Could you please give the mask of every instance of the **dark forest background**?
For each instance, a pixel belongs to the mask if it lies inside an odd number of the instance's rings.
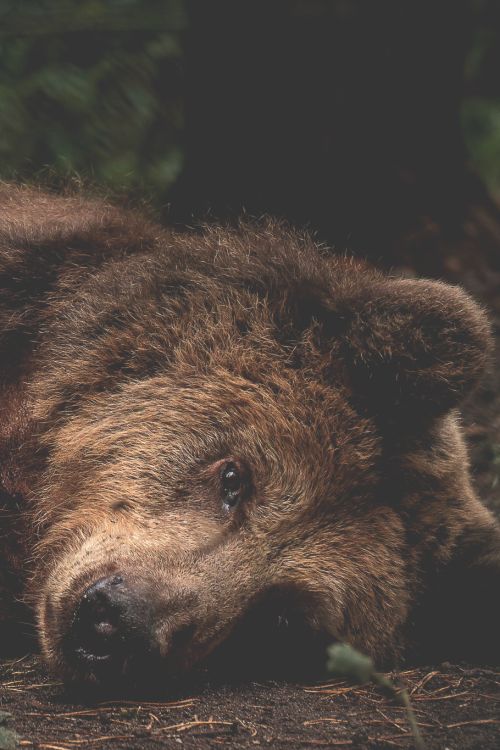
[[[315,230],[330,243],[392,263],[419,252],[422,265],[431,267],[440,243],[462,240],[464,218],[480,233],[499,239],[494,199],[500,195],[500,2],[494,0],[105,0],[0,0],[0,174],[7,177],[77,177],[123,192],[141,194],[174,221],[189,221],[203,216],[228,217],[242,212],[279,214]]]

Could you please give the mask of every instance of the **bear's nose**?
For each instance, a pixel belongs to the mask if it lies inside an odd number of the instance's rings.
[[[72,653],[79,661],[92,665],[102,662],[122,662],[128,657],[139,651],[147,651],[149,647],[149,624],[148,609],[143,598],[138,595],[136,591],[128,586],[120,575],[100,579],[85,591],[76,610],[67,645]]]

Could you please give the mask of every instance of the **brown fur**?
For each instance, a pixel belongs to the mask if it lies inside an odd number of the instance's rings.
[[[438,282],[392,278],[322,251],[309,239],[271,221],[235,229],[207,228],[199,234],[167,231],[134,214],[85,198],[48,195],[34,189],[3,186],[0,195],[1,507],[6,581],[25,581],[26,597],[35,610],[43,654],[50,666],[68,672],[60,647],[80,597],[96,579],[118,571],[139,586],[155,611],[155,638],[166,661],[183,670],[201,659],[226,637],[267,592],[292,592],[311,628],[352,643],[381,661],[395,657],[421,636],[432,645],[452,644],[460,655],[469,655],[474,630],[495,633],[488,607],[499,581],[499,527],[471,488],[466,452],[455,408],[481,377],[489,346],[489,328],[482,310],[461,290]],[[217,468],[226,457],[244,461],[251,473],[251,493],[233,512],[222,510]],[[469,617],[465,580],[475,592],[479,581],[492,579],[483,614]],[[457,622],[442,625],[452,604],[437,610],[458,579]],[[191,638],[175,653],[171,635],[188,626]],[[5,620],[10,613],[11,590],[0,601]]]

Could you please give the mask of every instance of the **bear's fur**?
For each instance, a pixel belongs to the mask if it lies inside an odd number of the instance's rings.
[[[460,289],[439,282],[392,277],[322,250],[310,239],[272,221],[186,233],[168,231],[131,212],[79,196],[56,196],[32,188],[4,185],[0,192],[0,511],[1,535],[0,622],[15,618],[19,592],[34,610],[43,654],[49,666],[83,681],[102,678],[97,667],[72,663],[65,644],[84,594],[97,580],[116,575],[140,596],[149,625],[149,652],[160,656],[166,671],[184,671],[207,656],[254,610],[274,600],[301,614],[310,629],[353,644],[384,664],[408,650],[442,657],[497,659],[499,623],[495,605],[500,578],[499,525],[474,494],[456,406],[479,380],[487,359],[491,334],[483,311]],[[237,466],[239,503],[232,508],[220,476],[230,466]],[[131,659],[118,667],[127,674]]]

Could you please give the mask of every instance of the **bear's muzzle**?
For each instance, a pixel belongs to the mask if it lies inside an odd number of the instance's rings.
[[[76,607],[73,619],[63,641],[64,659],[78,672],[90,672],[101,681],[105,682],[134,670],[134,665],[147,663],[178,654],[182,651],[182,644],[189,640],[190,626],[190,611],[195,608],[196,598],[191,592],[169,591],[162,603],[162,616],[161,639],[158,630],[158,610],[149,592],[143,587],[118,574],[97,580],[85,591]]]

